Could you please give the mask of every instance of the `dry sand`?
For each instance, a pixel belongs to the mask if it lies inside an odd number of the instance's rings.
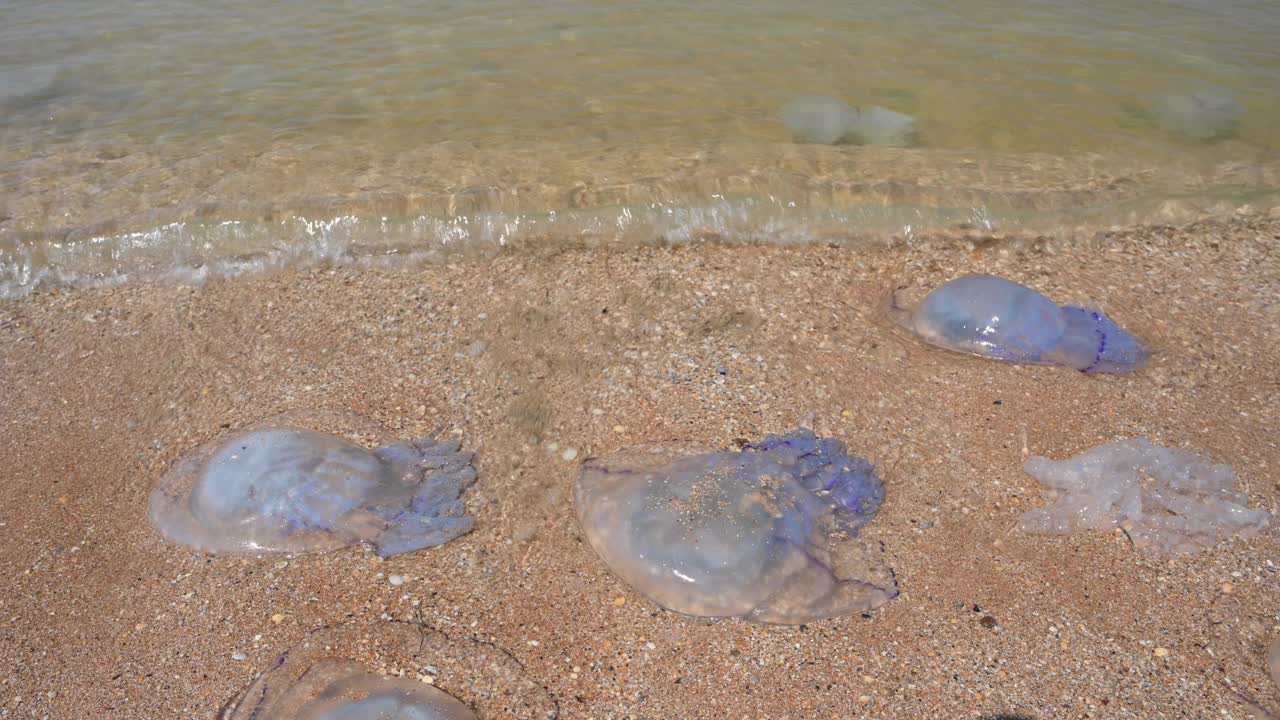
[[[1234,465],[1257,505],[1276,508],[1280,401],[1280,218],[1255,217],[1178,229],[1145,228],[1078,243],[1043,239],[872,250],[718,246],[513,252],[488,261],[387,272],[323,270],[192,286],[136,284],[115,289],[48,294],[0,304],[0,459],[0,718],[210,718],[280,653],[321,627],[343,625],[346,638],[392,620],[419,623],[442,642],[433,681],[491,718],[506,717],[518,674],[568,718],[1148,718],[1246,718],[1249,701],[1280,712],[1263,657],[1280,628],[1276,535],[1222,545],[1212,553],[1161,559],[1138,554],[1123,535],[1028,536],[1014,529],[1020,511],[1046,502],[1041,488],[1020,469],[1025,452],[1060,458],[1124,436],[1195,447]],[[866,535],[883,541],[903,594],[871,614],[790,627],[692,620],[660,609],[619,582],[582,541],[567,492],[582,459],[637,442],[685,438],[723,446],[804,423],[842,439],[881,468],[889,499]],[[477,530],[446,546],[381,561],[363,548],[287,559],[197,555],[163,541],[147,525],[146,502],[151,485],[183,452],[236,427],[300,406],[350,411],[373,417],[398,434],[459,433],[478,453],[479,482],[466,496]],[[1060,301],[1096,301],[1157,351],[1150,367],[1133,376],[1089,377],[1063,369],[1007,365],[928,348],[888,326],[880,310],[895,284],[931,285],[966,271],[995,272],[1032,285]],[[442,656],[481,647],[504,658],[515,673],[487,673],[476,658]],[[374,662],[367,647],[349,653]]]

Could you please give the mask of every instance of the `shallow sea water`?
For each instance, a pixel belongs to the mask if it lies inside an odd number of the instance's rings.
[[[539,241],[643,242],[699,240],[858,243],[944,230],[1063,232],[1277,206],[1280,195],[1280,15],[1270,0],[1138,0],[1128,3],[993,0],[873,2],[538,2],[280,2],[160,0],[118,6],[56,0],[0,7],[0,296],[20,295],[42,285],[93,285],[161,276],[196,279],[329,261],[401,262]],[[917,118],[919,145],[908,149],[795,144],[781,121],[781,107],[801,95],[831,96],[853,105],[879,105]],[[1207,91],[1231,96],[1243,108],[1234,132],[1208,140],[1181,136],[1156,124],[1148,111],[1161,97]]]

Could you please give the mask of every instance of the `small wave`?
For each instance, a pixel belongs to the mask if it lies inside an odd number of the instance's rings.
[[[397,217],[348,214],[320,218],[289,214],[274,220],[215,220],[171,222],[140,231],[92,234],[77,238],[28,238],[0,249],[0,298],[16,298],[41,289],[108,287],[136,281],[173,281],[189,283],[330,265],[389,268],[491,255],[504,250],[563,245],[622,248],[640,245],[674,245],[705,242],[789,245],[822,243],[853,247],[911,242],[924,237],[972,238],[1006,235],[1092,233],[1105,228],[1149,222],[1180,223],[1235,211],[1242,198],[1135,200],[1080,207],[1036,209],[1035,203],[1015,202],[968,207],[872,206],[821,210],[774,198],[733,199],[717,196],[702,204],[654,204],[540,213],[478,212],[470,215]],[[1273,207],[1279,204],[1271,196],[1253,199]]]

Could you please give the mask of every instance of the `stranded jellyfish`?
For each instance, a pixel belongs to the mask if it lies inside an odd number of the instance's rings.
[[[783,124],[792,132],[795,141],[824,144],[849,144],[895,146],[911,146],[918,137],[914,118],[879,106],[852,107],[840,100],[826,96],[803,96],[792,101],[782,109]]]
[[[792,624],[868,610],[896,597],[896,583],[891,571],[879,560],[879,547],[857,541],[854,536],[877,513],[885,492],[867,460],[846,455],[844,445],[835,439],[820,439],[806,429],[783,435],[771,435],[736,452],[724,452],[683,442],[630,447],[604,458],[587,460],[575,487],[575,506],[586,538],[608,567],[632,587],[669,610],[700,617],[741,617],[762,622]]]
[[[541,720],[557,717],[556,704],[546,690],[526,678],[519,663],[509,654],[494,645],[446,635],[421,625],[401,622],[361,623],[318,629],[279,656],[218,713],[219,720],[473,720],[478,716]]]
[[[934,290],[914,309],[899,308],[895,297],[891,300],[890,314],[896,322],[931,344],[952,350],[1013,362],[1066,366],[1085,372],[1121,373],[1137,370],[1144,362],[1148,353],[1138,339],[1116,325],[1099,310],[1070,306],[1059,306],[1040,293],[1003,278],[987,275],[967,275],[951,281]]]
[[[274,718],[293,720],[475,720],[476,716],[462,703],[440,690],[419,680],[381,675],[369,671],[352,660],[328,659],[314,664],[305,678],[290,690],[272,711],[256,716],[267,720]]]
[[[1056,462],[1036,455],[1027,459],[1024,470],[1061,496],[1051,505],[1023,514],[1020,524],[1024,531],[1058,534],[1087,529],[1102,530],[1123,529],[1136,546],[1168,553],[1189,552],[1211,548],[1220,540],[1237,534],[1246,537],[1269,527],[1272,517],[1266,510],[1249,508],[1249,498],[1237,490],[1232,466],[1211,463],[1192,451],[1158,446],[1141,437],[1096,447],[1078,456]]]
[[[178,543],[207,552],[293,553],[329,550],[366,542],[384,557],[442,544],[472,529],[459,494],[475,480],[470,453],[461,451],[458,442],[424,439],[390,442],[376,426],[349,416],[297,413],[239,431],[207,444],[177,461],[151,492],[150,518],[161,534]],[[308,429],[314,425],[344,426],[348,434],[386,444],[370,449],[343,436]]]

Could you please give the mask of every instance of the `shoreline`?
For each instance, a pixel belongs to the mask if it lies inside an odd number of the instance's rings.
[[[871,717],[1246,718],[1245,698],[1277,712],[1280,696],[1266,674],[1265,651],[1280,628],[1276,533],[1220,545],[1214,552],[1168,558],[1136,554],[1121,534],[1026,535],[1012,528],[1021,511],[1047,503],[1043,489],[1020,469],[1024,450],[1058,459],[1122,437],[1195,448],[1234,467],[1254,506],[1276,510],[1280,379],[1280,218],[1273,214],[1173,228],[1143,227],[1091,239],[919,244],[876,248],[702,244],[676,247],[538,248],[482,260],[392,270],[310,269],[189,286],[157,283],[42,293],[0,303],[5,482],[0,483],[0,573],[11,581],[0,603],[0,717],[210,717],[280,653],[321,627],[395,621],[420,622],[454,639],[498,648],[570,718]],[[863,536],[883,543],[902,595],[870,614],[789,627],[691,620],[662,610],[615,578],[585,544],[573,518],[569,490],[582,459],[636,443],[680,439],[722,446],[803,425],[836,437],[879,467],[888,499]],[[360,548],[286,559],[198,555],[165,542],[146,525],[147,495],[170,462],[229,429],[304,406],[368,415],[399,437],[456,432],[477,454],[478,483],[464,496],[477,529],[444,546],[383,561]],[[1066,303],[1094,302],[1155,349],[1148,367],[1131,376],[1087,377],[1060,368],[1008,365],[933,349],[894,329],[881,310],[887,291],[903,282],[927,287],[974,270],[1004,275]],[[493,718],[502,692],[445,666],[434,684]]]
[[[1060,157],[1041,153],[971,152],[944,149],[724,141],[702,145],[671,143],[594,152],[529,147],[516,152],[464,143],[440,143],[389,156],[369,148],[335,148],[316,154],[255,147],[210,147],[193,156],[169,157],[156,150],[100,157],[94,147],[0,167],[0,179],[16,189],[0,208],[0,297],[18,297],[42,286],[98,287],[143,280],[196,281],[337,263],[366,267],[457,261],[519,247],[572,243],[611,249],[702,241],[879,245],[931,237],[1067,237],[1082,240],[1117,229],[1192,223],[1280,213],[1280,160],[1251,150],[1233,139],[1172,154],[1166,163],[1143,162],[1120,154]]]

